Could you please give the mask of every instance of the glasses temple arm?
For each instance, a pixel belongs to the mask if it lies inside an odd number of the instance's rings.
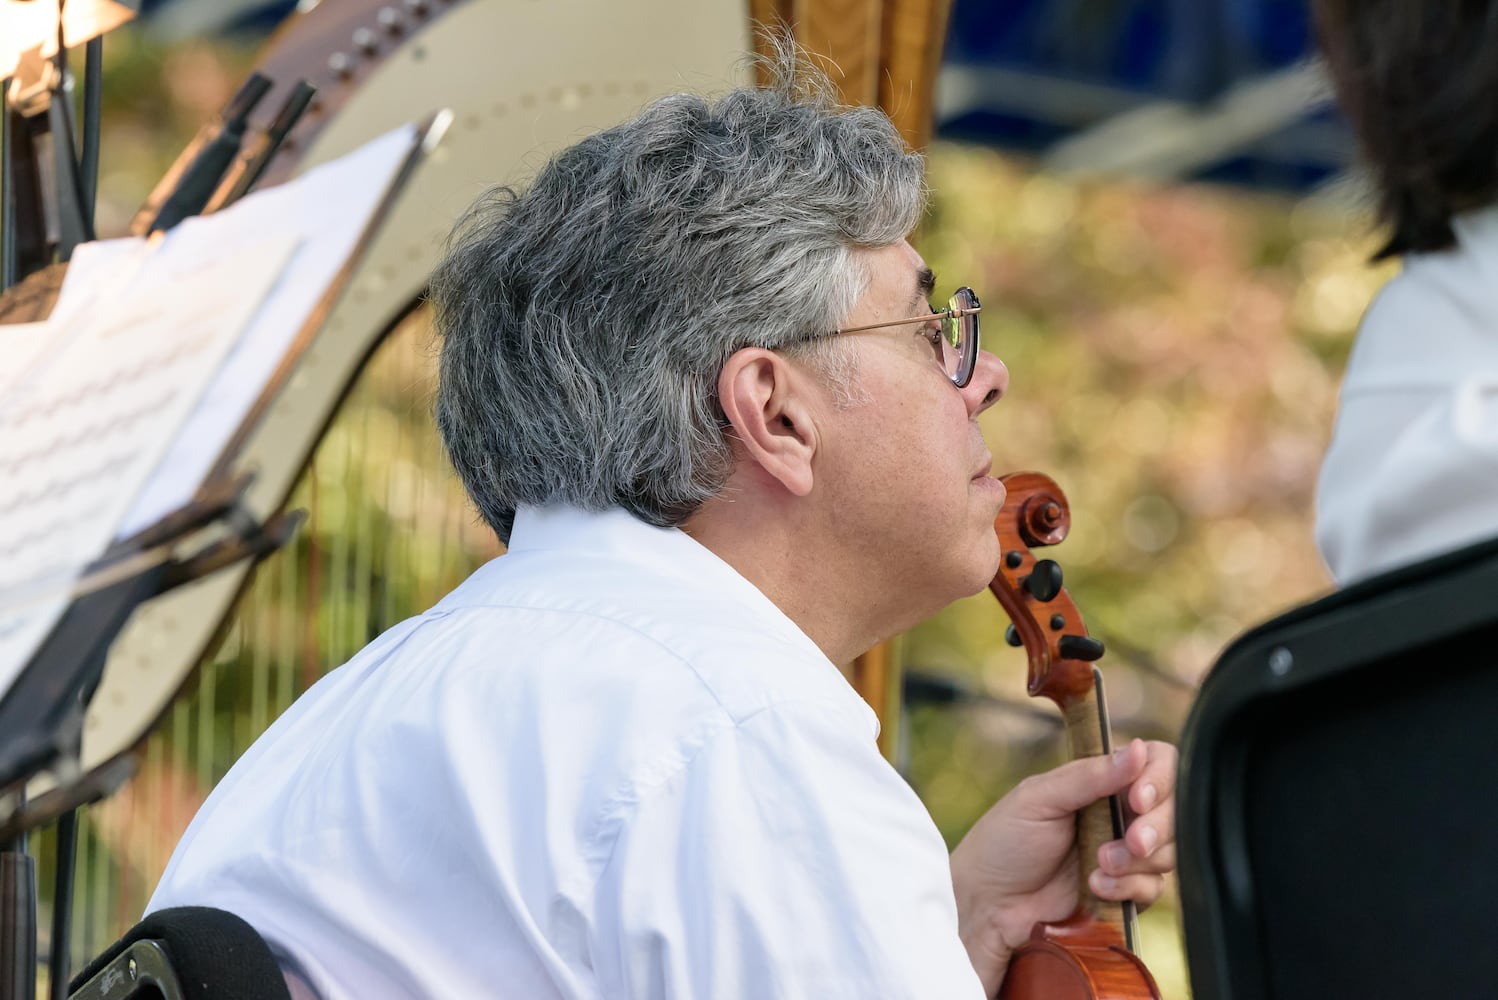
[[[980,313],[982,306],[970,308],[949,309],[934,311],[926,315],[859,326],[838,328],[833,331],[834,335],[908,324],[930,322],[935,319],[942,319],[950,317],[958,318],[969,315]]]

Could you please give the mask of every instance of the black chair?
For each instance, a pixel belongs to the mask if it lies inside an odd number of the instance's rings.
[[[76,976],[70,986],[70,1000],[292,1000],[285,979],[264,939],[245,921],[232,913],[208,907],[181,907],[152,912]]]
[[[1183,923],[1195,1000],[1304,1000],[1498,997],[1498,950],[1488,917],[1498,892],[1498,637],[1498,544],[1498,539],[1368,581],[1272,620],[1232,643],[1209,674],[1184,730],[1177,812]]]

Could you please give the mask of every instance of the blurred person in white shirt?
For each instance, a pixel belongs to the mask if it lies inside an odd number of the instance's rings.
[[[1389,238],[1375,258],[1403,257],[1403,271],[1382,289],[1363,318],[1344,377],[1338,419],[1318,484],[1317,540],[1336,581],[1344,584],[1498,535],[1498,0],[1416,5],[1399,0],[1316,0],[1315,9],[1321,42],[1342,107],[1357,133]]]

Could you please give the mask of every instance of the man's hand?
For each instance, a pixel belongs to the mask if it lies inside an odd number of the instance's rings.
[[[954,851],[951,860],[961,936],[989,996],[996,994],[1013,950],[1027,940],[1034,923],[1065,920],[1077,905],[1078,875],[1074,848],[1076,810],[1115,792],[1125,797],[1126,811],[1134,814],[1123,839],[1107,843],[1099,850],[1099,869],[1089,882],[1094,895],[1107,900],[1133,900],[1145,907],[1161,896],[1165,874],[1175,869],[1173,800],[1178,752],[1171,744],[1135,740],[1110,756],[1070,762],[1049,772],[1025,779],[981,818]]]

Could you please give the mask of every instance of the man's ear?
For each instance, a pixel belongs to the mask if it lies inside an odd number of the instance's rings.
[[[813,485],[812,459],[818,443],[817,429],[805,399],[806,382],[784,357],[763,348],[743,348],[731,356],[718,377],[719,402],[747,456],[794,496],[807,496]]]

